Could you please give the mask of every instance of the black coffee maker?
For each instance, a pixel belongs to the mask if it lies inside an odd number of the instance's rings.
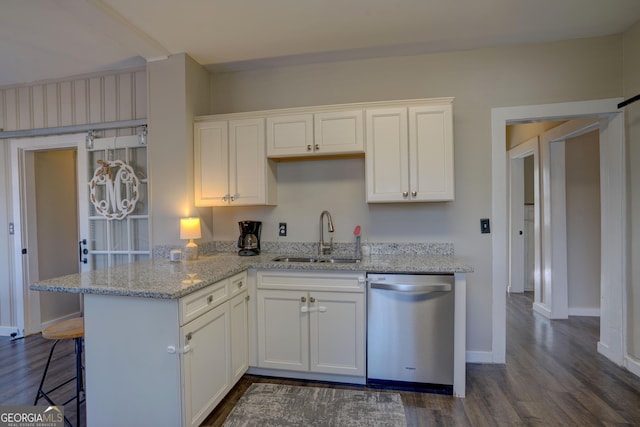
[[[240,234],[237,245],[240,249],[237,255],[244,256],[254,256],[260,254],[260,236],[262,223],[259,221],[240,221],[239,224]]]

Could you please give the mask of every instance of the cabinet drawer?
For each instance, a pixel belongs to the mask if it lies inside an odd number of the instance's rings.
[[[303,272],[267,271],[258,272],[258,287],[262,289],[273,289],[304,290],[309,291],[314,290],[344,292],[364,292],[365,286],[365,272],[343,272],[325,271]]]
[[[184,297],[180,301],[179,309],[180,325],[184,325],[194,319],[207,312],[226,300],[228,296],[228,283],[229,279],[225,279]]]
[[[229,297],[233,297],[238,294],[246,290],[247,290],[247,275],[246,271],[238,274],[227,279],[228,281],[228,293]]]

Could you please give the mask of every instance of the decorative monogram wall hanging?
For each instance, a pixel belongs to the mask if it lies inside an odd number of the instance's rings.
[[[90,199],[95,208],[97,213],[110,220],[115,219],[120,220],[132,213],[139,198],[139,190],[138,192],[139,181],[132,167],[121,160],[109,161],[98,160],[97,162],[100,166],[95,170],[93,177],[89,183],[90,189]]]

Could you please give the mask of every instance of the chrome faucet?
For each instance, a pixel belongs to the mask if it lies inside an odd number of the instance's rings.
[[[331,236],[328,244],[325,243],[324,238],[324,233],[323,218],[326,214],[327,218],[327,225],[329,234],[334,232],[334,227],[331,215],[326,209],[320,215],[320,225],[319,229],[320,233],[320,237],[318,251],[318,255],[331,254],[333,247],[333,237]]]

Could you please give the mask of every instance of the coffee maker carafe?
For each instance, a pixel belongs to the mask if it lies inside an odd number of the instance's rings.
[[[237,245],[240,249],[237,255],[244,256],[252,256],[260,254],[260,236],[262,223],[259,221],[240,221],[239,223],[240,234]]]

